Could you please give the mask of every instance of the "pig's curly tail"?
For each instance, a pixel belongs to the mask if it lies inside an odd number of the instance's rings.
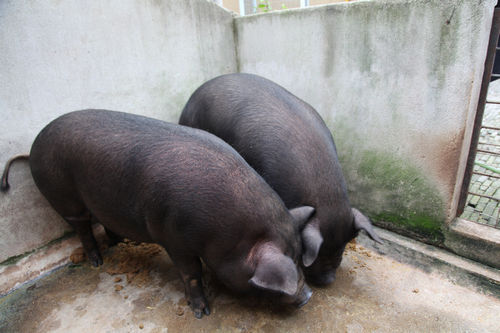
[[[8,182],[8,176],[9,170],[11,165],[14,161],[24,159],[28,160],[29,159],[29,155],[18,155],[9,159],[6,164],[5,167],[1,180],[0,191],[5,192],[10,188],[10,186]]]

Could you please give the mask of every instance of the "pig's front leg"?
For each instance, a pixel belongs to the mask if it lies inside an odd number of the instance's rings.
[[[203,291],[202,280],[202,267],[199,257],[173,256],[171,254],[171,258],[178,269],[182,280],[184,284],[186,298],[193,311],[196,318],[201,319],[203,314],[208,315],[210,314],[209,306]]]

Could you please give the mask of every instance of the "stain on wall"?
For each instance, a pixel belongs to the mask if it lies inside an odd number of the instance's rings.
[[[476,108],[492,16],[494,1],[430,0],[383,0],[346,3],[235,19],[238,36],[237,44],[240,71],[258,74],[277,82],[313,106],[323,117],[332,131],[353,203],[365,211],[381,225],[429,242],[441,244],[443,240],[443,231],[454,217],[453,203],[456,198],[456,184],[460,182],[459,165],[464,161],[468,142],[464,135],[470,126]]]

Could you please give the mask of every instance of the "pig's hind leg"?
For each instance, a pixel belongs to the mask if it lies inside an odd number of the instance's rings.
[[[82,244],[86,254],[90,262],[93,266],[97,267],[103,263],[101,255],[98,249],[98,246],[93,234],[91,224],[91,213],[82,201],[75,195],[75,191],[48,190],[42,192],[55,210],[62,216],[65,221],[71,225],[76,232]],[[40,189],[51,188],[45,185],[46,186],[39,186]]]
[[[107,227],[102,224],[93,214],[91,217],[91,222],[93,223],[97,223],[101,224],[104,228],[106,235],[108,239],[108,246],[113,246],[119,243],[124,241],[124,238],[119,235],[115,233]]]
[[[176,255],[170,252],[169,253],[170,257],[178,269],[182,280],[184,284],[186,298],[192,309],[196,318],[202,318],[203,314],[208,315],[210,314],[209,306],[203,291],[202,280],[202,266],[199,258],[195,256]]]
[[[91,264],[96,267],[102,264],[103,261],[98,249],[97,243],[94,237],[91,226],[91,214],[81,196],[75,183],[74,177],[70,171],[62,168],[58,163],[53,163],[54,158],[49,158],[42,148],[36,149],[36,141],[32,148],[30,158],[30,165],[33,178],[40,191],[64,220],[72,226],[78,235]],[[57,155],[53,152],[54,156],[59,156],[63,153]],[[48,155],[52,156],[52,153]]]
[[[104,226],[105,232],[109,240],[108,244],[109,246],[113,246],[124,240],[124,238],[115,233],[108,228]]]
[[[95,267],[103,264],[102,257],[99,251],[98,246],[92,231],[91,220],[91,214],[87,211],[83,212],[85,213],[74,216],[63,215],[63,218],[74,228],[78,235],[80,239],[89,260],[91,264]]]

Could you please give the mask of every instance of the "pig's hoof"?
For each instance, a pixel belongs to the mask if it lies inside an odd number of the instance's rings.
[[[201,311],[202,310],[194,310],[194,314],[197,319],[201,319],[203,315]]]
[[[197,319],[201,319],[203,316],[203,314],[208,315],[206,316],[210,315],[210,310],[206,300],[198,300],[191,302],[191,307],[193,311],[195,316]]]
[[[197,319],[201,319],[203,316],[203,314],[208,315],[206,316],[210,315],[210,309],[207,307],[206,306],[203,310],[199,309],[194,309],[194,314]]]
[[[90,263],[95,267],[97,267],[103,264],[103,260],[100,254],[96,251],[93,251],[88,255]]]

